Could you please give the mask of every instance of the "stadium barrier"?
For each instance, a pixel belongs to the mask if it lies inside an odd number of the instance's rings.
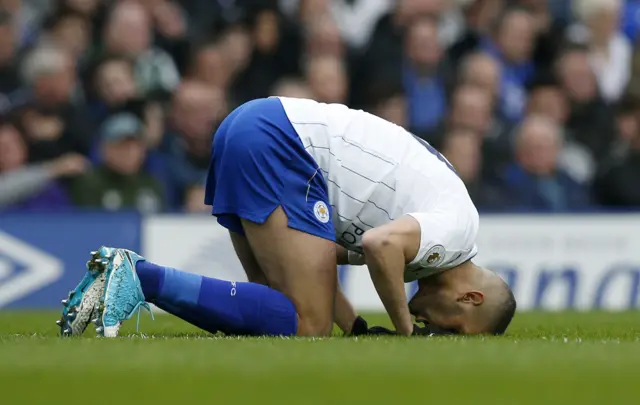
[[[123,247],[142,252],[149,260],[188,271],[230,280],[246,280],[234,253],[226,231],[211,218],[200,216],[165,215],[142,218],[132,213],[93,213],[33,214],[0,214],[0,308],[54,308],[82,276],[88,253],[102,244]],[[521,310],[591,310],[595,309],[622,310],[638,308],[640,277],[640,214],[599,214],[595,215],[486,215],[481,217],[478,263],[498,271],[512,285]],[[365,267],[344,266],[340,270],[340,279],[346,293],[359,311],[383,311]],[[416,289],[414,284],[406,286],[409,295]]]

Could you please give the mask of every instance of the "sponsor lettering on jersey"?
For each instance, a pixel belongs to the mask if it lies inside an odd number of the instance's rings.
[[[341,241],[350,246],[360,245],[359,240],[360,242],[361,238],[365,231],[366,230],[353,223],[345,230],[345,231],[341,233],[339,237]]]

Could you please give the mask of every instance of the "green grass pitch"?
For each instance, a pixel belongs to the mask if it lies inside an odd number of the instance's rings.
[[[113,339],[95,339],[90,328],[82,338],[59,339],[54,322],[58,313],[0,311],[0,404],[7,405],[88,403],[93,405],[150,404],[257,404],[333,405],[338,404],[488,404],[522,405],[571,404],[628,405],[640,403],[640,313],[519,313],[507,336],[498,338],[358,338],[304,339],[226,338],[207,335],[168,315],[158,315],[154,323],[142,313],[141,334],[135,334],[135,319],[127,323],[123,331],[128,337]],[[370,323],[388,324],[386,317],[369,315]]]

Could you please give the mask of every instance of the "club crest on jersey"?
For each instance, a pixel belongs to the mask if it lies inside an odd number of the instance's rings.
[[[419,263],[424,267],[433,267],[437,266],[443,262],[445,258],[445,248],[441,245],[435,245],[427,251]]]
[[[326,204],[322,201],[317,201],[314,206],[313,209],[314,214],[316,218],[316,219],[322,223],[328,223],[330,218],[329,210]]]

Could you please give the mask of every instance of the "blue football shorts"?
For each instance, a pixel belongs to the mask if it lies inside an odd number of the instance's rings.
[[[274,97],[249,101],[236,109],[222,122],[214,136],[210,163],[206,186],[205,204],[212,206],[212,213],[221,225],[234,232],[244,234],[240,218],[262,225],[278,206],[282,207],[288,218],[288,227],[335,242],[335,231],[331,217],[331,211],[326,182],[315,160],[305,149],[301,140],[289,120],[279,99]]]

